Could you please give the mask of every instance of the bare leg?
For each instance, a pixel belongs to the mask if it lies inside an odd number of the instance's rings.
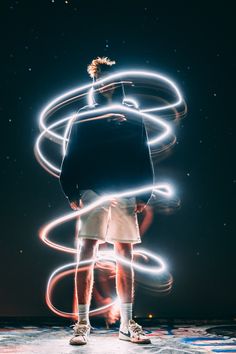
[[[83,239],[79,246],[77,257],[77,263],[75,275],[75,285],[77,291],[78,299],[78,322],[74,326],[74,335],[70,340],[70,344],[75,345],[82,345],[87,343],[87,337],[90,333],[90,328],[91,328],[89,316],[89,310],[91,299],[92,290],[93,284],[93,278],[94,262],[97,250],[98,240]],[[84,264],[80,264],[84,261],[89,261]]]
[[[132,310],[134,295],[134,274],[132,264],[128,265],[123,264],[117,259],[117,266],[116,281],[117,291],[120,301],[120,310],[121,320],[119,332],[119,339],[126,340],[136,343],[150,344],[151,342],[149,338],[147,338],[142,330],[142,327],[135,322],[132,318]],[[118,256],[125,257],[131,263],[133,260],[133,251],[132,244],[122,243],[115,243],[115,252]]]
[[[83,239],[79,252],[78,258],[77,277],[77,282],[78,304],[90,304],[93,285],[94,275],[94,261],[92,260],[84,265],[80,265],[80,262],[91,259],[94,259],[96,256],[98,241],[90,239]]]
[[[121,262],[117,259],[116,270],[116,285],[117,293],[121,302],[126,303],[131,303],[133,302],[134,294],[134,274],[132,265],[126,265]],[[133,247],[131,243],[123,243],[115,242],[114,247],[115,252],[118,256],[125,257],[130,263],[133,259]]]

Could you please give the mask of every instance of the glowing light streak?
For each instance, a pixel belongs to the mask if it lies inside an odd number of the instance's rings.
[[[62,146],[62,151],[61,153],[64,157],[66,153],[66,142],[68,142],[71,129],[73,123],[78,124],[97,119],[105,119],[110,116],[120,116],[126,113],[130,113],[139,120],[143,118],[152,122],[157,127],[158,133],[155,137],[149,140],[148,144],[151,145],[163,143],[171,135],[172,131],[170,124],[166,123],[162,118],[156,115],[150,114],[150,112],[157,112],[166,110],[176,107],[182,103],[183,99],[179,90],[173,81],[162,75],[153,72],[132,70],[119,72],[87,85],[80,86],[66,92],[49,102],[41,112],[39,118],[39,127],[41,132],[36,141],[35,146],[35,154],[38,161],[47,172],[58,178],[61,172],[60,168],[50,161],[41,149],[41,144],[46,137]],[[142,109],[137,101],[132,97],[127,97],[123,99],[122,104],[111,104],[104,107],[96,107],[93,94],[100,89],[105,90],[111,86],[118,85],[132,85],[132,79],[140,78],[145,80],[150,79],[155,80],[156,86],[161,82],[165,84],[175,94],[176,98],[172,103],[148,108]],[[41,227],[39,231],[40,239],[49,246],[57,250],[73,254],[78,254],[78,249],[68,247],[59,244],[50,240],[48,234],[55,228],[62,224],[89,212],[103,203],[108,202],[115,198],[132,196],[143,192],[150,191],[154,194],[159,194],[167,198],[173,195],[172,187],[165,183],[158,183],[158,184],[146,186],[134,189],[126,190],[120,193],[112,193],[104,195],[96,201],[77,211],[73,211],[58,218]],[[77,315],[76,313],[71,313],[60,311],[52,304],[51,297],[52,291],[58,279],[67,274],[78,270],[78,262],[65,265],[55,270],[51,275],[48,281],[46,293],[46,301],[50,309],[54,312],[63,317],[69,317]],[[80,99],[87,95],[88,103],[92,110],[75,113],[59,119],[50,125],[46,125],[46,121],[60,109],[75,101]],[[158,256],[153,253],[142,249],[133,252],[134,254],[141,255],[147,259],[151,259],[159,265],[155,267],[144,266],[136,262],[132,262],[132,266],[138,271],[146,273],[160,274],[166,271],[166,266],[163,260]],[[108,260],[114,262],[118,261],[127,264],[131,264],[128,260],[116,255],[110,251],[98,252],[96,259],[79,262],[79,265],[85,265],[89,262],[103,261]],[[109,304],[89,312],[92,313],[100,313],[116,303],[117,298]],[[66,126],[63,136],[53,130]],[[135,108],[123,105],[124,103],[133,104]],[[77,299],[77,286],[75,296]]]

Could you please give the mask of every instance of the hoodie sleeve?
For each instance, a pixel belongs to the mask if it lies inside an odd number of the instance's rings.
[[[140,173],[143,183],[144,186],[149,185],[153,185],[154,183],[154,170],[152,161],[150,148],[148,142],[148,137],[146,127],[142,116],[141,120],[140,129],[141,140],[140,145]],[[152,190],[149,190],[149,191],[142,193],[136,195],[136,200],[139,201],[139,200],[145,204],[149,204],[148,203],[151,198],[152,194]],[[138,110],[140,113],[140,109],[134,106],[132,103],[130,104],[125,103],[125,106],[127,106],[130,108]]]
[[[141,150],[140,157],[140,168],[144,186],[149,185],[153,185],[154,183],[154,170],[152,161],[150,148],[148,142],[148,138],[147,131],[142,117],[142,126],[141,124],[142,132],[141,147],[140,152]],[[146,204],[148,204],[148,203],[151,198],[152,194],[152,190],[142,193],[138,194],[137,196],[137,200],[140,200]]]
[[[76,159],[77,151],[76,153],[77,139],[77,133],[78,125],[74,121],[71,126],[69,137],[69,141],[67,144],[66,152],[63,159],[61,166],[61,170],[59,179],[62,190],[67,199],[71,202],[80,199],[80,193],[78,187],[76,175],[75,170]]]

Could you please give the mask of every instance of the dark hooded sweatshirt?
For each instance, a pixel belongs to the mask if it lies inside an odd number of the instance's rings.
[[[141,116],[135,113],[127,112],[121,108],[117,109],[112,109],[112,113],[124,114],[127,120],[120,122],[111,117],[104,119],[94,120],[87,122],[81,122],[84,117],[79,118],[73,122],[65,155],[61,165],[60,184],[65,195],[70,202],[79,200],[81,196],[81,190],[86,189],[91,189],[100,195],[104,193],[116,193],[123,192],[128,189],[141,188],[154,183],[154,173],[145,125]],[[98,115],[93,112],[95,108],[102,108],[102,104],[95,104],[95,106],[86,106],[79,110],[79,112],[89,112],[85,119]],[[137,199],[147,204],[151,196],[152,190],[144,193],[135,195]],[[130,106],[123,103],[123,106]]]

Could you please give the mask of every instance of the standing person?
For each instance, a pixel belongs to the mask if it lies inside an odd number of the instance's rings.
[[[63,191],[72,209],[77,210],[86,206],[107,192],[116,193],[153,184],[154,178],[153,166],[151,158],[146,129],[142,118],[136,114],[126,109],[127,105],[123,101],[123,97],[120,82],[106,86],[101,84],[94,94],[95,103],[84,107],[79,111],[88,113],[86,122],[73,123],[70,133],[69,141],[61,167],[60,182]],[[128,265],[117,259],[116,266],[116,289],[120,304],[120,310],[121,320],[119,332],[119,339],[126,340],[136,343],[151,343],[144,333],[141,326],[132,319],[132,310],[134,298],[134,272],[132,267],[133,253],[133,244],[141,243],[137,214],[142,212],[151,197],[152,191],[129,197],[116,198],[97,207],[88,213],[78,218],[78,237],[80,244],[76,277],[76,283],[78,287],[78,321],[74,326],[73,336],[70,340],[70,344],[77,345],[86,344],[90,333],[89,311],[94,278],[94,264],[99,244],[108,242],[114,245],[114,251],[116,255],[129,261]],[[96,57],[87,68],[90,77],[95,81],[111,74],[115,62],[106,57]],[[119,103],[119,108],[111,108],[111,112],[104,114],[98,119],[87,119],[97,117],[98,113],[94,113],[94,109],[106,107],[114,103]],[[79,269],[79,263],[88,260],[86,269]]]

